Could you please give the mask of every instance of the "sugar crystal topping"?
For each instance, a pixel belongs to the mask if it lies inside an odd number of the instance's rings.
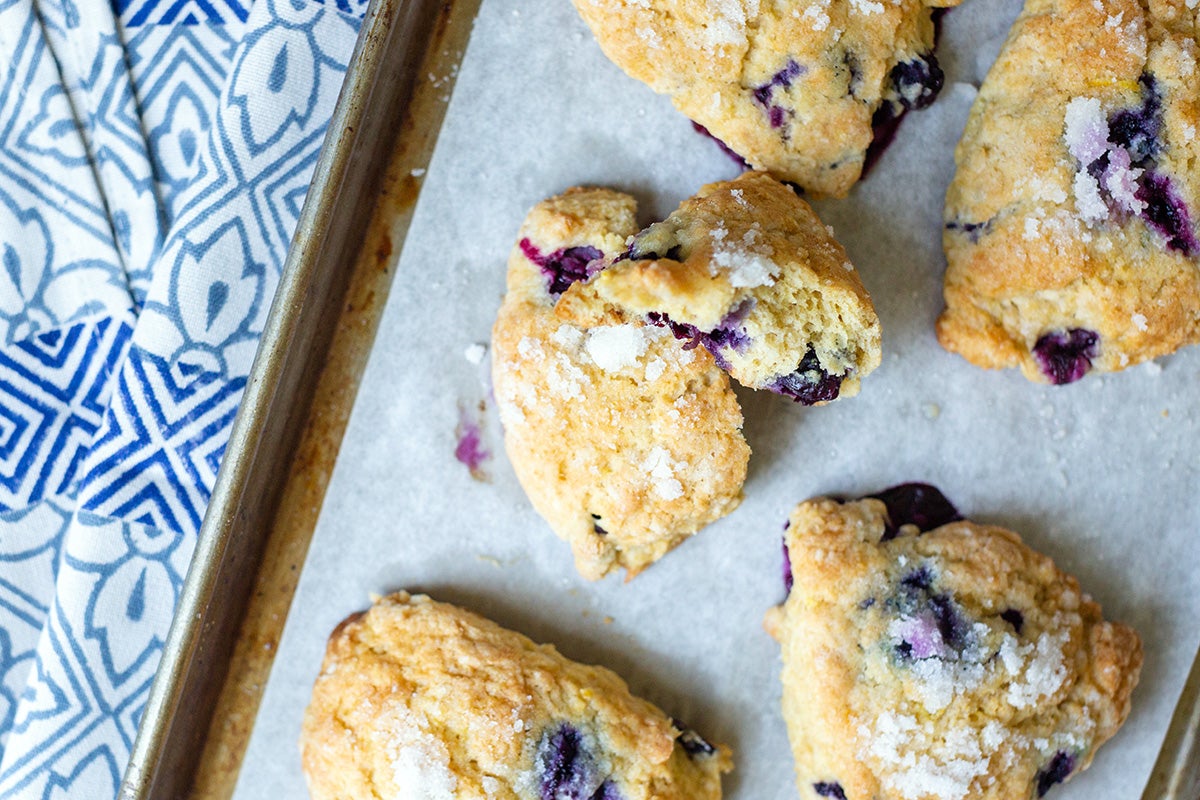
[[[710,232],[714,245],[710,265],[716,270],[725,272],[731,286],[738,288],[754,288],[773,285],[780,272],[779,266],[770,259],[775,250],[762,239],[762,231],[756,222],[743,235],[739,241],[730,239],[727,229],[719,227]]]
[[[683,495],[683,488],[681,482],[675,477],[676,471],[682,464],[673,460],[670,454],[665,448],[659,446],[653,448],[641,465],[641,469],[649,475],[654,491],[661,499],[669,501],[677,499]]]
[[[455,800],[458,781],[450,768],[450,758],[446,745],[421,727],[417,719],[405,709],[397,708],[380,722],[384,730],[390,735],[387,742],[387,757],[392,770],[391,778],[396,790],[396,797],[412,800]]]
[[[648,343],[642,328],[627,324],[613,326],[600,326],[589,330],[585,347],[587,354],[598,367],[607,372],[613,372],[628,368],[637,364],[646,351]]]

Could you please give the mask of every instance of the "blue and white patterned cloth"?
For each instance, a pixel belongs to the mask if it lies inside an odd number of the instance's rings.
[[[0,0],[0,798],[103,798],[116,796],[228,435],[364,10],[354,0]]]

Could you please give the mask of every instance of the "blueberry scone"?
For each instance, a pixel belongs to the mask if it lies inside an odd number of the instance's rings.
[[[942,346],[985,368],[1019,367],[1029,379],[1063,385],[1093,371],[1115,371],[1200,340],[1200,141],[1200,73],[1197,62],[1199,23],[1194,0],[1029,0],[981,89],[956,154],[957,173],[947,195],[945,214],[945,310],[937,326]]]
[[[802,798],[923,800],[1027,800],[1037,797],[1089,765],[1099,745],[1111,738],[1125,719],[1142,660],[1141,642],[1130,628],[1102,620],[1100,608],[1046,557],[1032,551],[1011,531],[964,521],[933,486],[905,485],[854,503],[817,498],[795,508],[784,538],[793,585],[785,603],[768,614],[767,628],[783,646],[784,709]]]
[[[303,766],[313,800],[365,800],[383,797],[461,800],[708,800],[721,797],[720,774],[732,768],[728,748],[710,744],[648,702],[631,695],[625,683],[609,669],[570,662],[549,645],[541,645],[466,611],[422,597],[400,593],[384,598],[366,612],[348,618],[332,634],[304,721],[301,740]]]
[[[569,319],[586,319],[593,308],[615,309],[669,328],[693,348],[702,343],[723,369],[748,388],[773,390],[810,406],[857,393],[861,382],[880,362],[880,325],[870,298],[844,250],[806,202],[789,187],[760,172],[747,172],[736,180],[709,184],[664,220],[639,233],[621,256],[587,283],[576,283],[565,295],[558,312]]]
[[[530,212],[509,261],[506,296],[493,330],[493,383],[505,436],[505,446],[517,476],[534,507],[572,547],[578,571],[591,580],[623,567],[632,577],[702,527],[738,506],[750,454],[741,432],[743,417],[727,377],[703,348],[688,349],[667,330],[610,312],[584,326],[562,321],[555,315],[555,303],[572,284],[587,277],[624,250],[626,238],[637,231],[633,197],[604,189],[575,189],[539,204]]]
[[[887,131],[905,110],[925,107],[935,99],[944,79],[933,52],[935,40],[934,6],[957,6],[957,0],[798,0],[784,3],[755,0],[573,0],[607,56],[627,73],[670,97],[678,109],[758,169],[766,170],[817,195],[844,196],[859,177],[876,129]]]

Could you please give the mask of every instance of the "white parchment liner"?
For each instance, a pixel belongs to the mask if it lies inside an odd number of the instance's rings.
[[[1200,388],[1200,348],[1127,371],[1062,387],[1033,386],[1015,373],[983,372],[938,348],[932,326],[941,306],[941,212],[956,143],[977,87],[1020,8],[1016,0],[970,0],[946,16],[938,55],[948,77],[934,107],[909,116],[876,170],[844,200],[818,203],[818,211],[836,230],[875,300],[883,324],[884,361],[856,399],[808,410],[777,396],[741,392],[752,455],[744,505],[626,585],[618,576],[592,585],[576,576],[568,549],[531,510],[503,454],[491,401],[483,417],[489,481],[476,481],[454,457],[460,409],[476,415],[488,369],[463,357],[471,344],[486,343],[503,290],[505,259],[528,207],[573,184],[605,184],[637,195],[645,223],[662,217],[705,182],[735,176],[738,170],[661,98],[608,63],[567,0],[485,0],[464,63],[295,599],[239,783],[238,798],[305,797],[297,746],[299,725],[329,632],[341,618],[368,605],[368,594],[404,588],[462,604],[581,660],[610,666],[641,694],[735,752],[736,771],[725,779],[726,798],[786,800],[797,797],[780,702],[778,648],[761,629],[762,613],[782,598],[779,540],[783,522],[794,503],[817,494],[859,495],[912,479],[937,483],[968,517],[1011,527],[1077,577],[1111,617],[1132,624],[1144,638],[1147,661],[1130,720],[1088,771],[1052,794],[1060,800],[1139,797],[1200,638],[1200,603],[1197,393]]]

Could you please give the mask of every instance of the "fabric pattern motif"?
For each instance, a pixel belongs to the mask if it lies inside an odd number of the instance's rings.
[[[255,352],[366,5],[340,0],[0,0],[0,300],[0,798],[105,798],[117,793]]]

